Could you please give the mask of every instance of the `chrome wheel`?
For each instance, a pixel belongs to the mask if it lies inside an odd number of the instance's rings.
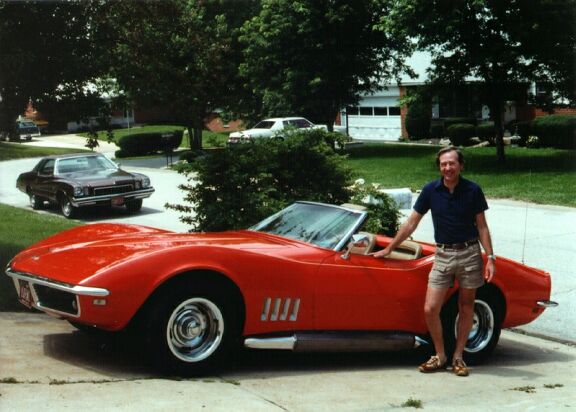
[[[61,201],[60,205],[62,214],[67,218],[71,218],[74,214],[74,208],[71,202],[67,196],[64,196]]]
[[[44,203],[43,199],[39,197],[34,194],[29,194],[29,200],[31,205],[33,209],[41,209]]]
[[[475,303],[473,324],[465,347],[465,351],[471,353],[480,352],[489,346],[495,331],[495,318],[492,310],[488,303],[482,300],[476,300]],[[459,315],[457,316],[454,326],[454,332],[456,336]]]
[[[190,298],[179,305],[174,309],[168,321],[166,329],[166,337],[168,346],[170,350],[176,357],[185,362],[199,362],[211,356],[217,349],[221,343],[224,332],[224,319],[221,311],[218,306],[211,301],[204,298]]]

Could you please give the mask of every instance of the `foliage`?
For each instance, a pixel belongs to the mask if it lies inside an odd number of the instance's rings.
[[[433,138],[440,139],[444,137],[445,135],[444,123],[442,122],[433,122],[430,127],[430,137]]]
[[[411,139],[427,139],[430,137],[431,117],[431,113],[430,102],[426,95],[418,95],[418,97],[412,100],[408,106],[408,110],[406,115],[405,124],[406,129]]]
[[[531,125],[531,129],[534,134],[538,136],[540,145],[544,147],[553,147],[561,149],[576,149],[576,116],[554,115],[539,117],[533,120]]]
[[[475,127],[472,125],[464,123],[457,123],[459,124],[454,124],[448,127],[446,131],[447,135],[451,142],[455,146],[464,146],[468,144],[470,140],[475,134]]]
[[[0,213],[3,217],[0,221],[0,267],[5,268],[8,263],[15,255],[28,246],[58,232],[71,228],[78,224],[58,217],[35,213],[10,206],[0,204]],[[0,311],[20,311],[25,309],[24,306],[18,303],[13,283],[9,277],[5,276],[0,276]],[[18,228],[18,235],[14,237],[14,228]]]
[[[389,1],[323,0],[263,0],[260,13],[246,23],[242,29],[241,43],[244,48],[244,61],[239,68],[246,81],[250,93],[261,102],[261,107],[252,108],[261,116],[265,117],[301,114],[320,124],[325,124],[331,129],[338,111],[344,106],[357,104],[360,93],[368,93],[379,89],[384,80],[394,78],[403,67],[402,56],[407,51],[409,43],[406,38],[391,36],[385,28],[375,26],[381,15],[386,14],[389,7]],[[246,104],[238,109],[246,117],[252,113],[246,113]]]
[[[88,132],[87,135],[86,140],[86,144],[85,146],[89,148],[92,151],[97,147],[99,146],[97,135],[97,133],[92,130],[93,131]]]
[[[358,179],[351,188],[353,194],[350,199],[351,203],[365,206],[368,210],[368,219],[363,228],[363,230],[370,233],[381,234],[388,236],[394,236],[398,230],[399,225],[400,213],[396,204],[390,196],[383,192],[381,186],[377,184],[366,185],[364,179]]]
[[[94,23],[92,10],[97,2],[72,0],[67,2],[26,1],[18,2],[4,1],[0,3],[0,102],[0,130],[14,133],[13,122],[26,108],[28,102],[32,97],[36,109],[46,111],[48,104],[53,111],[58,107],[67,106],[67,116],[80,116],[82,111],[92,108],[95,101],[90,98],[91,93],[84,88],[86,82],[94,79],[104,71],[103,61],[100,57],[104,55],[106,49],[102,43],[93,41],[98,35],[98,26]]]
[[[182,141],[183,131],[181,130],[175,130],[171,132],[157,133],[133,133],[122,136],[117,142],[117,144],[120,148],[120,150],[116,152],[117,157],[125,157],[145,155],[162,151],[172,151],[180,146]]]
[[[505,159],[503,141],[503,113],[505,100],[516,100],[519,84],[525,86],[531,82],[547,83],[562,96],[574,102],[576,91],[576,25],[568,23],[576,20],[576,0],[491,1],[487,0],[466,0],[458,3],[456,8],[453,2],[420,0],[401,0],[393,2],[394,8],[382,17],[382,24],[400,37],[412,38],[416,47],[431,53],[432,59],[430,74],[433,83],[452,86],[464,83],[469,76],[478,79],[481,100],[489,106],[492,119],[495,123],[497,135],[497,156],[501,164]]]
[[[201,147],[203,120],[207,114],[225,105],[229,99],[233,99],[240,49],[237,45],[237,29],[248,17],[254,14],[259,2],[252,0],[239,1],[231,0],[166,0],[159,2],[155,1],[137,2],[109,2],[102,20],[104,24],[109,25],[115,34],[113,48],[112,73],[129,95],[142,107],[162,107],[173,122],[186,126],[189,132],[191,148],[197,149]]]
[[[295,132],[291,137],[283,141],[275,139],[258,139],[254,143],[240,144],[229,148],[207,151],[205,155],[197,157],[184,172],[188,177],[189,183],[180,187],[186,192],[185,200],[187,205],[168,205],[168,207],[186,214],[180,218],[192,226],[193,230],[202,231],[216,231],[243,228],[253,225],[265,217],[297,200],[309,200],[337,204],[346,202],[349,198],[350,169],[345,166],[345,158],[334,151],[326,142],[326,132],[320,130]]]
[[[494,142],[495,140],[495,135],[496,131],[495,130],[494,123],[492,122],[486,122],[480,124],[476,126],[476,134],[481,140],[485,141]]]

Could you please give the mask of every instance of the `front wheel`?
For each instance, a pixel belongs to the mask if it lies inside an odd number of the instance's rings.
[[[68,196],[67,195],[63,195],[60,200],[60,208],[63,215],[67,218],[73,218],[76,214],[76,209],[72,204]]]
[[[126,201],[126,208],[128,212],[133,213],[140,211],[142,207],[143,201],[142,199],[134,199],[136,200],[132,200]]]
[[[498,343],[501,332],[501,328],[503,317],[503,309],[501,304],[495,293],[481,288],[477,293],[474,308],[474,316],[472,328],[469,334],[465,349],[465,357],[468,362],[473,364],[479,362],[492,353]],[[442,311],[442,318],[444,337],[446,349],[449,353],[453,352],[456,344],[456,340],[458,320],[458,304],[457,299],[452,299]]]
[[[230,305],[230,300],[216,291],[204,290],[194,290],[174,291],[157,297],[147,312],[146,321],[146,338],[149,353],[155,366],[165,372],[188,376],[205,374],[219,367],[235,345],[240,332],[240,324],[236,315],[238,311]]]

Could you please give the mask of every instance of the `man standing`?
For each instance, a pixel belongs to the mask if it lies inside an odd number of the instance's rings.
[[[431,210],[437,247],[434,265],[430,273],[424,308],[426,322],[435,348],[436,354],[419,367],[420,371],[426,373],[445,369],[448,358],[445,349],[440,314],[447,292],[457,278],[459,287],[459,313],[456,344],[452,359],[452,370],[458,376],[468,376],[469,372],[463,358],[463,353],[473,321],[476,289],[484,284],[484,280],[490,282],[495,274],[494,256],[489,230],[484,213],[488,206],[480,186],[460,176],[464,168],[464,159],[462,154],[456,147],[449,147],[439,150],[436,160],[442,178],[425,185],[414,206],[412,213],[386,248],[373,254],[377,258],[385,258],[402,242],[412,234],[427,211]],[[484,271],[479,241],[489,257]]]

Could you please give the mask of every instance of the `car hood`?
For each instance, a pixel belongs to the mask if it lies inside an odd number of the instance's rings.
[[[143,226],[116,224],[92,224],[68,230],[46,239],[19,253],[10,263],[12,270],[42,277],[70,284],[82,284],[83,280],[132,259],[152,253],[166,251],[173,248],[203,246],[250,250],[268,254],[280,250],[285,251],[287,246],[291,244],[297,247],[302,247],[300,243],[253,231],[238,231],[204,234],[181,234]]]
[[[79,172],[63,173],[58,175],[60,178],[77,182],[86,185],[100,186],[105,185],[113,185],[118,182],[129,181],[133,181],[135,176],[133,174],[120,169],[115,170],[85,171]]]

